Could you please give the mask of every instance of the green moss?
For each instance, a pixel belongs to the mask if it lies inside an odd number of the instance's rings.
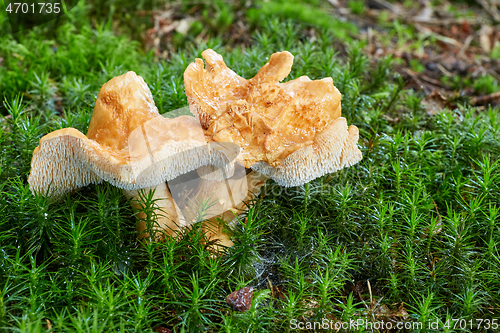
[[[259,25],[268,20],[276,18],[289,19],[298,21],[308,25],[329,30],[337,37],[344,40],[350,38],[351,34],[357,33],[357,28],[354,24],[334,18],[323,9],[305,3],[287,2],[280,2],[270,1],[258,3],[257,8],[250,9],[247,14],[248,20],[255,25]]]
[[[473,85],[475,92],[479,94],[491,94],[491,93],[499,91],[498,82],[493,76],[489,75],[485,75],[478,78],[478,79],[474,80]]]
[[[348,6],[352,13],[357,15],[361,15],[364,11],[365,10],[363,1],[351,0],[348,2]]]
[[[271,17],[265,6],[285,8],[282,18],[255,20],[251,43],[245,46],[227,45],[222,37],[225,32],[210,31],[206,41],[181,43],[170,59],[155,61],[151,53],[144,53],[137,42],[115,32],[107,17],[94,21],[96,8],[85,10],[85,3],[79,5],[81,16],[69,17],[59,26],[47,26],[14,36],[3,35],[0,42],[0,326],[4,331],[54,332],[151,332],[157,324],[177,331],[281,332],[290,330],[290,320],[321,321],[327,315],[346,321],[372,314],[366,305],[369,299],[395,311],[402,303],[413,322],[439,319],[498,318],[500,275],[500,118],[497,107],[479,111],[465,104],[430,116],[422,103],[424,96],[406,88],[406,82],[393,69],[400,59],[369,59],[365,52],[366,41],[350,42],[344,49],[335,49],[332,41],[355,30],[332,19],[328,26],[310,18],[320,16],[320,3],[263,3],[263,15]],[[141,244],[136,240],[134,216],[128,201],[119,190],[106,183],[89,186],[56,200],[31,193],[27,180],[33,150],[42,136],[57,128],[74,127],[85,133],[100,86],[114,76],[133,69],[146,79],[161,113],[184,114],[188,111],[182,75],[187,65],[211,46],[222,55],[230,67],[246,78],[252,77],[276,50],[287,49],[296,56],[290,77],[331,78],[342,94],[342,113],[360,132],[359,146],[364,158],[358,165],[327,175],[302,186],[283,188],[269,181],[258,201],[231,227],[234,244],[224,256],[214,257],[201,241],[206,237],[197,223],[176,240]],[[232,311],[225,302],[226,295],[245,286],[255,287],[251,309],[243,314]],[[486,94],[498,88],[492,78],[447,79],[445,83],[459,88],[464,83]],[[392,29],[412,47],[412,31],[398,24]],[[312,26],[319,28],[313,40],[303,32]],[[147,192],[143,198],[148,208],[154,203]],[[308,14],[293,14],[299,8],[311,10]]]

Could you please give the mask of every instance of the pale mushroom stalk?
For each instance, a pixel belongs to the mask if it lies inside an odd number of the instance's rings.
[[[231,199],[231,203],[221,209],[218,215],[210,218],[204,222],[204,230],[210,239],[217,239],[219,240],[218,244],[228,247],[232,246],[233,244],[228,235],[224,230],[224,225],[230,225],[248,208],[247,204],[258,197],[261,189],[269,178],[261,173],[254,171],[252,171],[240,180],[231,181],[231,179],[225,182]],[[200,186],[206,190],[212,190],[216,191],[218,187],[208,183],[205,183]],[[224,221],[223,225],[220,221]]]
[[[122,189],[122,191],[129,200],[134,211],[137,219],[136,231],[139,239],[150,239],[152,231],[156,234],[155,240],[160,241],[162,238],[161,232],[165,232],[166,235],[171,236],[175,234],[183,227],[187,225],[182,213],[173,199],[166,183],[163,182],[155,186],[147,187],[137,190]],[[141,125],[142,134],[144,135],[145,141],[152,164],[155,162],[152,151],[152,145],[155,143],[148,141],[149,137],[143,125]],[[150,217],[146,211],[146,206],[145,199],[150,199],[153,209],[149,212]],[[152,225],[148,225],[148,220],[153,223]],[[149,197],[151,191],[153,196]]]
[[[165,182],[156,186],[144,188],[139,190],[123,190],[124,195],[129,199],[133,209],[136,213],[136,217],[138,220],[136,228],[139,239],[147,238],[147,240],[150,236],[147,224],[148,217],[145,211],[145,205],[143,202],[144,196],[147,196],[149,191],[155,191],[151,199],[155,207],[152,216],[154,219],[153,231],[163,231],[170,236],[179,231],[182,227],[186,226],[186,222],[179,208],[173,199]],[[160,236],[155,239],[161,239]]]
[[[200,179],[195,188],[188,197],[180,200],[179,203],[181,210],[187,221],[203,221],[203,229],[210,240],[218,240],[217,244],[227,247],[234,245],[228,235],[224,230],[224,225],[229,225],[247,208],[247,204],[259,194],[260,188],[264,185],[268,177],[254,171],[246,174],[246,170],[241,164],[235,164],[234,176],[220,179],[217,171],[210,167],[199,168],[198,172]]]

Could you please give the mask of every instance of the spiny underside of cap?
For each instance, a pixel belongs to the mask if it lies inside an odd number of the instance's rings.
[[[70,128],[57,131],[58,133],[52,133],[42,139],[39,146],[35,149],[31,163],[31,169],[28,181],[31,191],[45,195],[55,196],[59,196],[90,184],[100,182],[100,178],[90,169],[84,159],[82,159],[81,140],[86,138],[82,133],[75,129]]]
[[[252,169],[261,173],[271,178],[282,186],[288,187],[301,185],[326,174],[335,172],[355,164],[362,160],[362,154],[357,145],[359,137],[359,132],[357,127],[352,125],[348,128],[346,118],[340,117],[328,128],[319,134],[316,141],[312,145],[306,146],[296,151],[284,159],[283,163],[275,168],[264,162],[260,162],[252,166]]]

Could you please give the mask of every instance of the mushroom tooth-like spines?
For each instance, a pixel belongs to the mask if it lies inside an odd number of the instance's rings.
[[[38,147],[34,150],[28,182],[31,190],[44,195],[59,196],[89,184],[105,181],[124,190],[130,198],[140,199],[140,190],[155,190],[155,209],[157,226],[167,234],[171,234],[186,224],[182,214],[170,195],[165,182],[195,169],[209,165],[220,172],[213,177],[224,179],[232,176],[234,171],[234,161],[240,152],[240,147],[236,144],[215,142],[208,144],[200,123],[192,116],[181,116],[174,119],[165,118],[158,114],[150,91],[144,81],[133,72],[129,72],[106,83],[99,92],[87,136],[73,128],[62,129],[48,134],[41,139]],[[144,237],[145,224],[139,220],[138,229],[140,238]],[[131,203],[137,208],[140,204]],[[214,114],[207,119],[220,115]]]
[[[63,195],[79,188],[90,184],[99,182],[99,178],[92,171],[88,169],[85,163],[81,161],[80,151],[81,139],[77,136],[72,136],[77,132],[82,136],[84,135],[76,130],[70,131],[66,129],[62,129],[53,134],[49,139],[41,140],[40,145],[34,152],[31,164],[31,169],[28,181],[31,191],[56,197]]]
[[[358,129],[354,126],[347,127],[346,118],[340,117],[327,128],[316,136],[316,140],[312,144],[302,147],[286,157],[281,164],[274,167],[262,161],[252,166],[252,169],[261,173],[275,180],[279,185],[286,186],[294,186],[301,185],[325,174],[337,171],[345,167],[350,166],[360,161],[362,156],[357,146],[358,134]]]
[[[194,115],[201,124],[202,128],[206,130],[210,127],[212,118],[215,118],[216,114],[215,110],[208,105],[201,105],[199,101],[193,98],[188,95],[187,99],[188,101],[191,113]],[[209,96],[205,96],[205,98],[211,99],[214,97]]]
[[[362,155],[361,151],[357,148],[357,143],[359,139],[359,130],[356,126],[351,125],[348,130],[348,137],[343,149],[342,154],[342,162],[343,166],[351,166],[357,163],[362,160]]]

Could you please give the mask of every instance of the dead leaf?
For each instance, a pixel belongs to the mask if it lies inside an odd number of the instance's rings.
[[[245,287],[235,291],[228,296],[227,295],[226,302],[232,307],[233,311],[245,312],[250,309],[253,296],[253,287]]]
[[[495,32],[494,28],[488,25],[483,25],[479,31],[480,43],[481,46],[486,53],[489,53],[492,49],[495,43]]]
[[[181,33],[179,34],[185,35],[187,34],[191,25],[194,21],[194,19],[189,17],[178,21],[177,22],[176,32]]]
[[[161,326],[156,326],[153,330],[153,332],[162,333],[171,333],[173,332],[169,329],[165,327]]]

